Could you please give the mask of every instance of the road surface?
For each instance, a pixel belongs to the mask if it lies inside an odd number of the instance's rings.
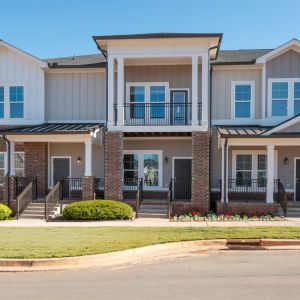
[[[124,300],[131,299],[147,299],[151,300],[170,299],[174,300],[181,299],[252,299],[281,299],[300,299],[300,251],[223,251],[194,254],[186,257],[147,264],[114,268],[105,270],[95,269],[86,269],[66,271],[35,272],[19,273],[0,273],[0,299],[34,300],[53,299],[120,299]]]

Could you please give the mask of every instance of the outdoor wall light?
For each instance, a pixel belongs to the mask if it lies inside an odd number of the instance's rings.
[[[81,157],[78,156],[77,159],[77,163],[80,164],[81,162]]]
[[[287,157],[284,159],[284,164],[287,165],[289,164],[289,161]]]
[[[165,163],[168,163],[168,157],[166,155],[165,159]]]

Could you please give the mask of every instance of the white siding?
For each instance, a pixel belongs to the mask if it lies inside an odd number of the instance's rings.
[[[5,47],[0,47],[0,84],[13,85],[20,85],[24,86],[24,119],[1,119],[1,125],[10,124],[29,124],[42,123],[44,120],[44,71],[40,68],[39,63],[24,56]]]

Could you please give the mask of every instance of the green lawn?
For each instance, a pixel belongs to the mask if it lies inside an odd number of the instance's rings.
[[[143,227],[139,228],[125,227],[68,227],[36,228],[32,227],[22,228],[0,228],[0,258],[38,258],[61,257],[103,253],[150,245],[170,242],[209,239],[232,238],[267,238],[300,239],[300,227],[249,227],[242,228],[238,227],[226,228],[215,227],[205,228],[196,228],[192,227],[182,228],[151,228]]]

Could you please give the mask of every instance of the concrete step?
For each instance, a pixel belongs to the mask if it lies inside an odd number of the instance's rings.
[[[44,215],[23,215],[23,214],[18,218],[21,219],[41,219],[39,220],[44,219]]]
[[[288,210],[287,217],[289,217],[300,218],[300,212],[289,212]]]
[[[288,212],[300,212],[300,207],[288,207]]]
[[[145,209],[143,208],[148,209],[156,209],[160,210],[161,209],[163,210],[168,208],[168,206],[166,205],[156,205],[142,204],[140,207],[140,209]]]
[[[141,218],[168,218],[168,215],[163,213],[143,213],[139,212],[138,217]]]
[[[168,201],[169,200],[161,199],[143,199],[142,204],[148,204],[163,205],[167,205]]]

